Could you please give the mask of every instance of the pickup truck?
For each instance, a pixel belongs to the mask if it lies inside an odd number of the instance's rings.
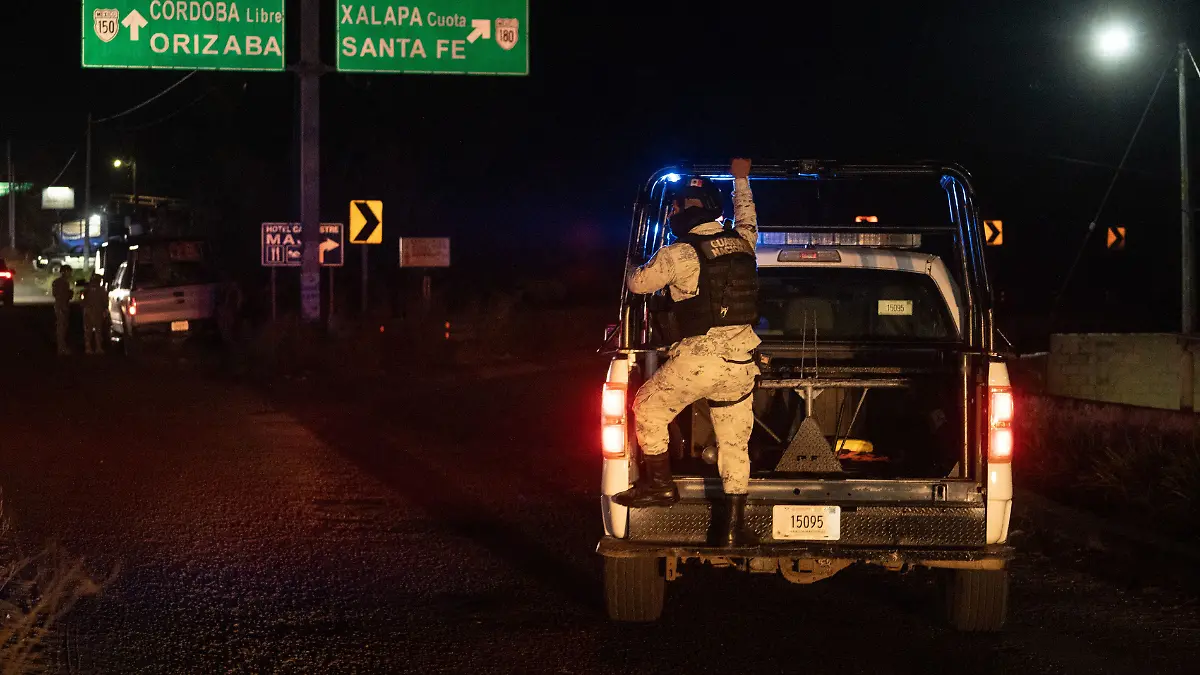
[[[745,520],[762,541],[753,547],[723,548],[712,543],[710,531],[722,489],[716,469],[717,451],[705,401],[684,409],[671,425],[671,462],[680,500],[672,506],[628,509],[611,500],[638,480],[640,455],[632,418],[633,395],[664,359],[663,305],[658,298],[621,293],[620,320],[605,337],[611,358],[601,400],[601,502],[604,533],[596,551],[603,557],[607,613],[616,621],[655,621],[664,609],[666,583],[680,577],[689,563],[755,573],[780,574],[790,582],[806,584],[827,578],[856,563],[897,571],[927,567],[940,575],[949,624],[963,631],[994,631],[1003,627],[1007,612],[1014,403],[1006,366],[994,350],[991,293],[985,268],[974,191],[967,172],[953,164],[856,165],[810,160],[756,164],[750,178],[759,212],[759,381],[754,394],[755,428],[750,441],[751,479]],[[665,168],[651,176],[636,199],[625,274],[670,242],[666,220],[672,185],[691,175],[729,182],[726,166],[701,164]],[[921,194],[929,198],[928,212],[912,220],[852,214],[888,212],[887,199]],[[839,195],[851,197],[849,207],[826,203]]]
[[[213,334],[216,330],[216,315],[222,285],[218,282],[210,264],[208,251],[203,242],[191,240],[163,240],[130,245],[125,261],[119,264],[114,279],[108,290],[108,307],[111,324],[110,340],[122,344],[127,352],[135,352],[144,340],[153,338],[180,339],[202,334]]]

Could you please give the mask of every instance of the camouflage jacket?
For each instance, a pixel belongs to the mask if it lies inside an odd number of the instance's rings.
[[[694,248],[687,244],[677,243],[662,248],[644,265],[634,270],[627,281],[630,291],[640,294],[649,294],[667,288],[673,301],[679,301],[698,295],[700,264]],[[750,325],[711,328],[705,335],[686,338],[672,347],[672,356],[684,350],[694,355],[730,357],[742,359],[757,347],[760,340]],[[739,235],[756,247],[758,236],[757,215],[748,179],[736,179],[733,196],[735,228]],[[692,229],[692,233],[703,235],[720,233],[724,226],[716,221],[702,224]]]

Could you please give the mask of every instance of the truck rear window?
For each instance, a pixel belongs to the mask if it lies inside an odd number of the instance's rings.
[[[150,289],[211,283],[216,281],[205,263],[201,262],[186,262],[174,261],[163,264],[158,264],[139,261],[134,274],[134,285],[140,289]]]
[[[820,341],[938,341],[955,339],[956,331],[946,303],[933,280],[926,275],[903,271],[836,268],[790,267],[786,268],[760,268],[760,321],[755,331],[765,339],[802,340],[806,333],[810,341],[815,334]]]

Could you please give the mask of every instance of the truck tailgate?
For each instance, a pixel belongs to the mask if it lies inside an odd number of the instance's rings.
[[[185,320],[211,319],[215,310],[217,291],[217,284],[203,284],[154,289],[140,289],[133,292],[137,308],[137,323],[146,324]]]

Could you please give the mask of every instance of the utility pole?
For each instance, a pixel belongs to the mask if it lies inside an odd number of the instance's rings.
[[[9,244],[10,249],[15,251],[16,247],[15,224],[15,196],[16,192],[15,177],[12,156],[12,142],[10,138],[7,143],[8,193],[8,222]]]
[[[301,0],[301,59],[296,68],[299,77],[300,99],[300,220],[302,228],[303,254],[301,269],[301,314],[304,322],[310,324],[318,322],[321,316],[319,247],[320,233],[320,159],[319,149],[320,77],[324,69],[321,59],[319,38],[320,0]]]
[[[1190,53],[1186,43],[1180,42],[1178,48],[1178,59],[1177,63],[1180,161],[1181,217],[1181,326],[1182,340],[1180,410],[1189,411],[1195,409],[1195,355],[1193,351],[1194,343],[1189,338],[1194,332],[1195,301],[1194,296],[1194,240],[1191,217],[1187,125],[1186,75]]]
[[[92,124],[92,115],[89,111],[87,118],[87,128],[85,150],[85,179],[84,208],[82,216],[82,226],[84,237],[84,246],[85,260],[90,263],[91,259],[90,232],[91,200],[91,178]]]
[[[1185,336],[1194,333],[1194,245],[1190,201],[1188,136],[1187,129],[1186,80],[1189,52],[1186,43],[1180,43],[1178,54],[1178,74],[1180,170],[1182,244],[1182,296],[1181,331]]]

